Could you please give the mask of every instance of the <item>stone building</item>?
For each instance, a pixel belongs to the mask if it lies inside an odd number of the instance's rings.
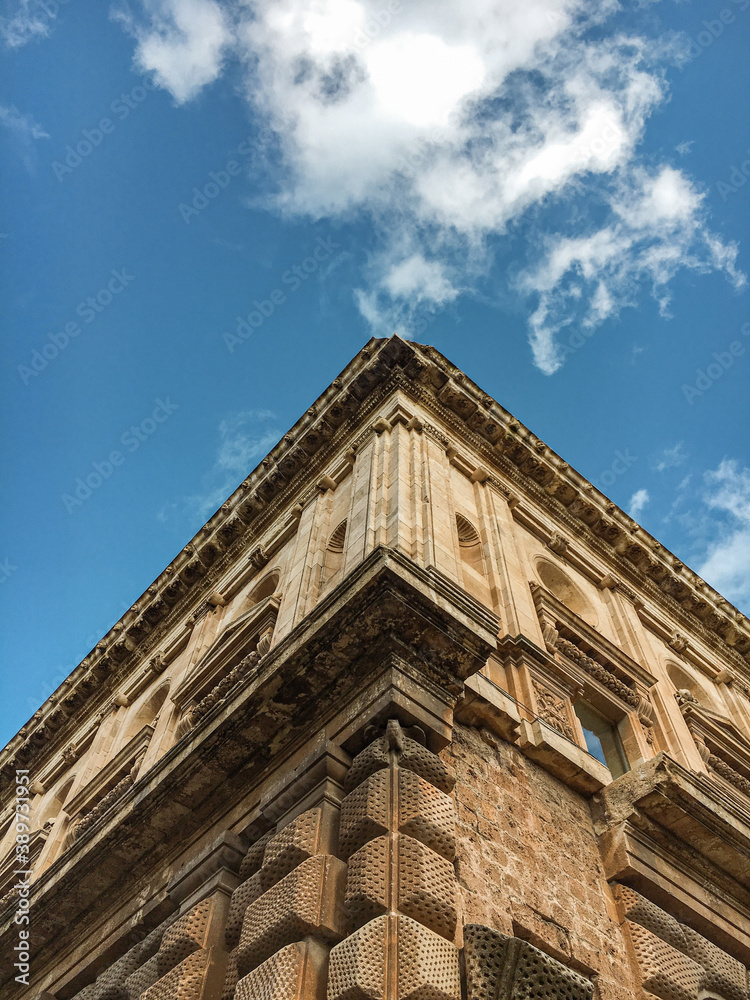
[[[0,996],[65,1000],[494,1000],[748,999],[750,940],[750,629],[745,618],[434,349],[394,338],[370,342],[7,746],[0,762]]]

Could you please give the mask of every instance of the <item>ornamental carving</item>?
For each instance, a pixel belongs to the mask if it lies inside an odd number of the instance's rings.
[[[555,553],[561,556],[565,554],[568,548],[568,543],[565,538],[558,534],[553,534],[547,543],[548,548]]]
[[[576,739],[570,723],[566,702],[533,680],[537,704],[537,713],[539,717],[558,732],[575,743]]]
[[[683,653],[686,649],[688,644],[686,638],[676,631],[675,630],[667,641],[669,646],[678,653]]]
[[[244,677],[254,671],[261,659],[261,654],[257,651],[253,651],[242,659],[225,677],[212,687],[209,693],[187,711],[178,724],[176,735],[178,740],[195,727],[202,718],[216,705],[223,700],[232,688]]]
[[[714,754],[709,752],[706,762],[714,771],[727,781],[732,784],[746,795],[750,796],[750,781],[734,769],[726,762]]]
[[[96,804],[91,810],[73,822],[65,840],[64,850],[68,849],[114,805],[127,791],[134,783],[148,748],[144,747],[136,756],[129,771]]]
[[[560,637],[557,642],[557,649],[564,653],[587,673],[602,684],[632,707],[638,709],[641,701],[641,697],[605,667],[588,656],[571,641]]]

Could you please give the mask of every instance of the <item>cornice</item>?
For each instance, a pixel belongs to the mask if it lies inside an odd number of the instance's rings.
[[[458,436],[466,440],[519,493],[537,502],[562,529],[589,545],[618,574],[734,666],[746,680],[750,680],[750,625],[743,615],[598,490],[434,348],[405,342],[396,335],[387,340],[371,339],[273,449],[33,716],[0,754],[0,770],[4,775],[60,742],[84,703],[93,711],[102,705],[136,661],[140,662],[199,601],[205,599],[242,548],[258,540],[291,501],[307,500],[319,489],[316,478],[346,435],[350,435],[385,394],[398,386],[437,415]]]

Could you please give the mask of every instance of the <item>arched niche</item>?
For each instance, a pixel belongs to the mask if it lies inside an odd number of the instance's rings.
[[[145,726],[154,725],[169,692],[169,682],[165,682],[155,691],[146,695],[137,706],[131,708],[125,727],[120,739],[120,746],[124,745],[138,733]]]
[[[456,513],[455,518],[462,579],[464,589],[486,605],[490,605],[490,593],[485,571],[481,540],[475,526],[462,514]]]
[[[280,578],[280,574],[278,570],[270,570],[253,586],[244,602],[244,606],[243,610],[249,610],[275,594],[278,589]]]
[[[70,775],[58,787],[46,792],[41,801],[38,809],[34,809],[32,802],[31,822],[34,830],[41,829],[47,823],[54,821],[63,809],[75,781],[76,775]]]
[[[326,585],[330,581],[340,572],[342,566],[347,529],[347,520],[343,519],[337,526],[329,537],[326,547],[322,572],[322,585]]]
[[[698,702],[706,707],[722,712],[726,711],[710,681],[699,679],[696,673],[687,667],[672,660],[667,660],[666,665],[667,674],[676,691],[687,690]]]
[[[595,627],[598,625],[598,615],[591,604],[579,588],[562,569],[554,563],[544,558],[538,558],[535,563],[535,572],[541,584],[555,597],[568,608],[589,624]]]

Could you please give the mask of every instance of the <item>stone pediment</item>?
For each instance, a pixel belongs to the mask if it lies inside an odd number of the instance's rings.
[[[750,743],[728,717],[703,705],[689,691],[677,691],[676,696],[682,714],[704,762],[708,768],[729,783],[746,797],[750,798]]]
[[[277,618],[280,602],[278,596],[270,596],[228,624],[174,692],[171,699],[183,711],[187,706],[198,701],[216,683],[234,667],[243,657],[256,650],[264,637],[270,638]]]

